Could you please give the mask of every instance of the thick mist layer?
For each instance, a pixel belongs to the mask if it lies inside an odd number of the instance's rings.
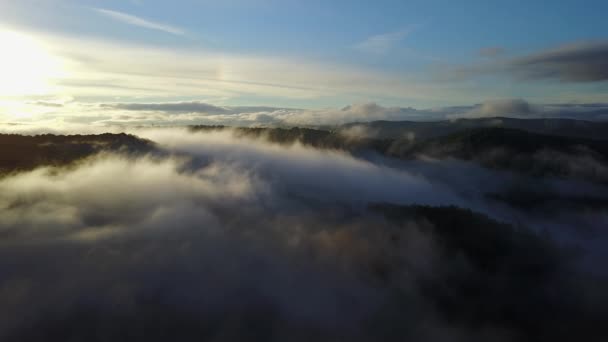
[[[606,315],[606,277],[601,267],[607,256],[600,247],[606,240],[607,211],[576,202],[580,198],[607,199],[603,186],[560,179],[541,179],[486,169],[463,161],[423,159],[408,162],[389,159],[373,153],[357,157],[342,151],[313,149],[297,143],[288,147],[234,135],[230,130],[193,133],[185,129],[135,129],[129,132],[158,143],[158,151],[140,157],[117,152],[98,154],[66,167],[45,167],[0,178],[0,316],[0,338],[7,340],[71,339],[126,340],[208,339],[218,341],[245,340],[359,340],[476,341],[566,340],[588,333],[599,341],[607,332],[600,327]],[[537,194],[562,199],[550,204],[552,211],[519,204],[512,193]],[[486,216],[455,208],[437,210],[438,205],[471,209]],[[550,305],[552,313],[540,317],[538,309]],[[411,204],[432,206],[411,209]]]

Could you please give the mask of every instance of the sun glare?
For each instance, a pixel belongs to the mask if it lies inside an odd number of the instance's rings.
[[[63,69],[60,60],[49,53],[42,44],[27,36],[16,32],[0,30],[0,41],[3,47],[2,52],[0,52],[0,97],[13,96],[42,95],[52,91],[51,82],[53,78],[60,77],[63,73]]]

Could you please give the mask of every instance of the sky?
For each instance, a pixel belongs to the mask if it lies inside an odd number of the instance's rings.
[[[299,108],[308,110],[337,109],[350,105],[375,104],[389,108],[433,109],[515,99],[537,104],[587,104],[608,103],[608,26],[605,19],[608,1],[583,1],[412,1],[228,0],[224,1],[80,0],[1,0],[0,5],[0,40],[4,46],[0,55],[0,118],[11,121],[59,111],[66,104],[78,104],[80,111],[85,105],[148,103],[202,103],[217,106],[266,106],[274,108]]]

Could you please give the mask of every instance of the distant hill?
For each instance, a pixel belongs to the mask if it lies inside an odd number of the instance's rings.
[[[0,134],[0,175],[16,171],[32,169],[41,166],[57,166],[66,165],[75,161],[103,151],[130,153],[145,153],[154,150],[155,146],[152,142],[127,134],[111,134],[107,133],[98,135],[54,135],[50,134],[31,136],[27,136],[11,134]]]
[[[395,139],[410,136],[417,140],[421,140],[450,134],[467,129],[494,127],[517,129],[535,133],[571,137],[595,139],[608,139],[608,121],[597,122],[569,119],[522,119],[497,117],[493,118],[463,119],[428,122],[398,121],[376,121],[365,123],[351,123],[339,127],[337,131],[348,131],[356,127],[366,132],[369,136],[384,139]]]
[[[356,154],[366,151],[373,151],[385,156],[402,159],[414,159],[424,156],[440,159],[453,158],[476,162],[485,167],[512,171],[535,176],[552,176],[582,179],[595,182],[608,183],[608,140],[601,140],[534,133],[526,130],[498,127],[480,127],[469,129],[465,129],[424,139],[414,139],[407,137],[392,139],[379,139],[360,136],[341,130],[331,131],[306,128],[231,128],[236,136],[262,139],[279,144],[293,144],[297,142],[311,147],[327,149],[337,149]],[[224,130],[230,128],[221,126],[191,126],[192,131]],[[452,131],[451,127],[441,132]],[[437,129],[434,134],[439,134]]]
[[[608,141],[565,137],[532,133],[516,129],[498,128],[476,128],[418,142],[412,142],[407,139],[395,140],[385,154],[403,159],[409,159],[421,155],[442,159],[447,158],[454,158],[478,162],[484,167],[509,170],[536,176],[547,176],[570,177],[605,183],[608,183]]]

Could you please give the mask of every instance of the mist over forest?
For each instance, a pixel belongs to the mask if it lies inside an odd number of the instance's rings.
[[[205,340],[222,341],[253,340],[458,341],[567,341],[585,336],[599,342],[607,337],[608,274],[605,270],[608,217],[608,169],[606,140],[577,137],[576,130],[564,137],[533,127],[529,130],[471,122],[453,132],[443,121],[420,128],[402,121],[337,126],[329,130],[306,128],[247,128],[212,126],[130,128],[122,134],[0,134],[0,273],[3,277],[0,289],[0,335],[4,341],[72,340],[118,341]]]

